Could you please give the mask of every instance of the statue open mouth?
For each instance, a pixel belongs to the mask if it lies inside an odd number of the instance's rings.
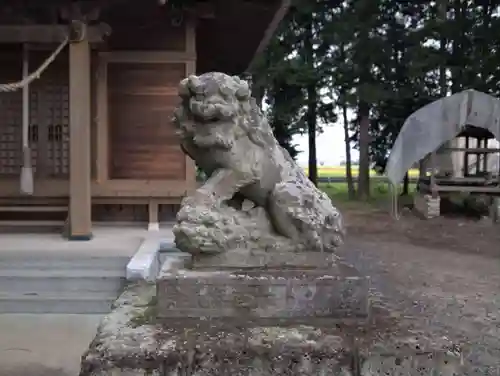
[[[235,114],[234,110],[231,105],[217,102],[209,101],[206,102],[195,98],[191,98],[189,105],[191,111],[194,117],[198,119],[202,122],[216,122],[220,120],[224,120],[234,118]]]

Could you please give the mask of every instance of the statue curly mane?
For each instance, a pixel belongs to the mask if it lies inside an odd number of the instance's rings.
[[[178,129],[178,133],[184,142],[190,142],[199,147],[217,147],[225,149],[231,149],[235,141],[243,137],[247,137],[255,144],[261,147],[271,147],[276,144],[270,127],[267,120],[258,107],[253,99],[247,82],[236,76],[231,76],[221,73],[211,73],[199,76],[191,76],[181,81],[179,89],[179,94],[182,100],[181,106],[175,111],[174,120]]]

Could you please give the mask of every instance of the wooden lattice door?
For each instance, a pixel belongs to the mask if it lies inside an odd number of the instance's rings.
[[[30,144],[32,148],[32,156],[33,164],[36,168],[35,173],[39,178],[66,178],[69,173],[69,72],[66,55],[58,58],[30,88]],[[45,56],[36,53],[31,60],[33,66],[38,66]]]
[[[19,175],[22,162],[22,142],[21,138],[22,108],[22,93],[18,91],[16,92],[4,92],[0,93],[0,178],[10,177]],[[0,83],[6,83],[16,81],[21,77],[21,55],[17,50],[1,52],[0,61],[2,65],[2,69],[0,69]]]
[[[69,171],[69,73],[67,61],[67,56],[62,55],[42,74],[40,79],[34,81],[29,88],[30,93],[29,102],[30,109],[29,144],[31,151],[32,165],[36,178],[67,178]],[[7,177],[19,175],[22,162],[22,91],[11,93],[0,93],[0,157],[0,177]],[[20,59],[10,59],[6,70],[10,77],[4,78],[4,74],[0,75],[1,82],[11,82],[19,79],[21,70],[21,63]],[[38,67],[46,56],[47,52],[31,52],[30,57],[30,67]]]

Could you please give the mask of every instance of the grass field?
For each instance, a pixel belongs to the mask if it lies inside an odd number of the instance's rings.
[[[318,166],[318,175],[322,177],[346,177],[345,171],[345,167],[343,166],[332,167],[328,166]],[[409,177],[418,177],[419,173],[417,169],[413,169],[409,171]],[[352,173],[354,177],[358,176],[358,167],[356,166],[352,168]],[[373,169],[370,173],[370,176],[376,176],[376,173]],[[305,168],[305,172],[307,173],[309,169]]]
[[[360,203],[355,201],[350,201],[347,187],[347,183],[335,182],[337,183],[320,183],[318,187],[329,196],[334,204],[339,203]],[[389,203],[392,196],[392,193],[388,183],[384,182],[371,182],[370,187],[370,200],[364,203],[372,204]],[[416,189],[416,184],[409,184],[409,193],[411,197]],[[399,189],[399,194],[401,191],[399,187]]]

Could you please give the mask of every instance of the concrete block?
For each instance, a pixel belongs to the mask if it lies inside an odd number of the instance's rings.
[[[417,194],[414,198],[414,204],[415,210],[419,212],[423,217],[427,219],[434,218],[440,216],[440,197],[432,197],[431,195],[427,195]]]
[[[326,269],[297,270],[293,269],[275,270],[264,270],[226,271],[213,271],[183,270],[161,273],[157,281],[158,317],[159,321],[167,321],[171,319],[187,318],[206,319],[204,318],[221,319],[229,318],[244,322],[271,319],[297,319],[310,317],[323,318],[367,317],[369,313],[369,278],[355,275],[340,275],[337,269],[330,270]]]
[[[129,281],[137,281],[139,280],[154,281],[159,272],[160,266],[158,258],[159,242],[159,238],[148,238],[143,241],[136,252],[127,265],[126,270],[126,279]]]

